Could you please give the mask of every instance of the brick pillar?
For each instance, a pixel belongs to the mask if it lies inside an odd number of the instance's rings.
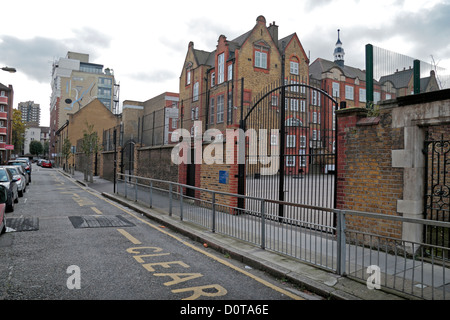
[[[346,156],[347,152],[346,135],[356,128],[357,122],[362,118],[366,117],[368,110],[364,108],[349,108],[345,109],[336,110],[337,132],[337,162],[336,166],[337,170],[336,197],[336,209],[351,209],[346,204],[346,195],[345,188],[347,184],[347,177]]]

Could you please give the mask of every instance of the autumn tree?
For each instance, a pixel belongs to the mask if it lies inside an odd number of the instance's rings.
[[[23,122],[22,121],[22,113],[21,111],[17,109],[13,109],[12,122],[12,143],[14,146],[14,153],[17,154],[23,154],[22,150],[24,142],[25,126]]]

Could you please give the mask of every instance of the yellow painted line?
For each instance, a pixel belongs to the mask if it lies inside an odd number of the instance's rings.
[[[122,229],[117,229],[118,231],[134,244],[138,245],[142,244],[141,241],[140,241],[124,230]]]
[[[91,207],[92,210],[96,213],[100,215],[103,213],[98,209],[95,207]]]
[[[83,189],[87,192],[110,204],[133,217],[146,224],[158,231],[165,234],[170,237],[178,241],[184,245],[198,252],[203,254],[220,263],[247,276],[264,285],[295,300],[305,300],[305,299],[273,284],[250,273],[235,266],[229,262],[214,255],[183,240],[177,236],[166,231],[144,219],[143,219],[129,211],[117,205],[117,204],[90,191],[81,186],[79,187]]]

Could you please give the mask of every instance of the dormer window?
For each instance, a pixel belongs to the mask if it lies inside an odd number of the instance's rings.
[[[255,58],[254,61],[254,66],[257,68],[268,69],[268,64],[269,48],[263,45],[254,45]]]

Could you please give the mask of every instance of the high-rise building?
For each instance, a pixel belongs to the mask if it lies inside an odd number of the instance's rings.
[[[53,63],[51,84],[52,90],[50,105],[50,155],[52,159],[54,158],[55,134],[66,122],[69,118],[69,114],[73,114],[95,99],[97,99],[107,107],[111,112],[116,113],[118,101],[118,86],[115,81],[113,70],[108,68],[103,69],[103,65],[89,62],[89,55],[84,53],[68,52],[65,58],[61,58]]]
[[[29,101],[25,102],[20,102],[18,105],[18,109],[21,111],[22,115],[22,122],[27,125],[28,124],[34,124],[39,126],[40,122],[40,105],[35,103],[33,102],[35,101]]]

